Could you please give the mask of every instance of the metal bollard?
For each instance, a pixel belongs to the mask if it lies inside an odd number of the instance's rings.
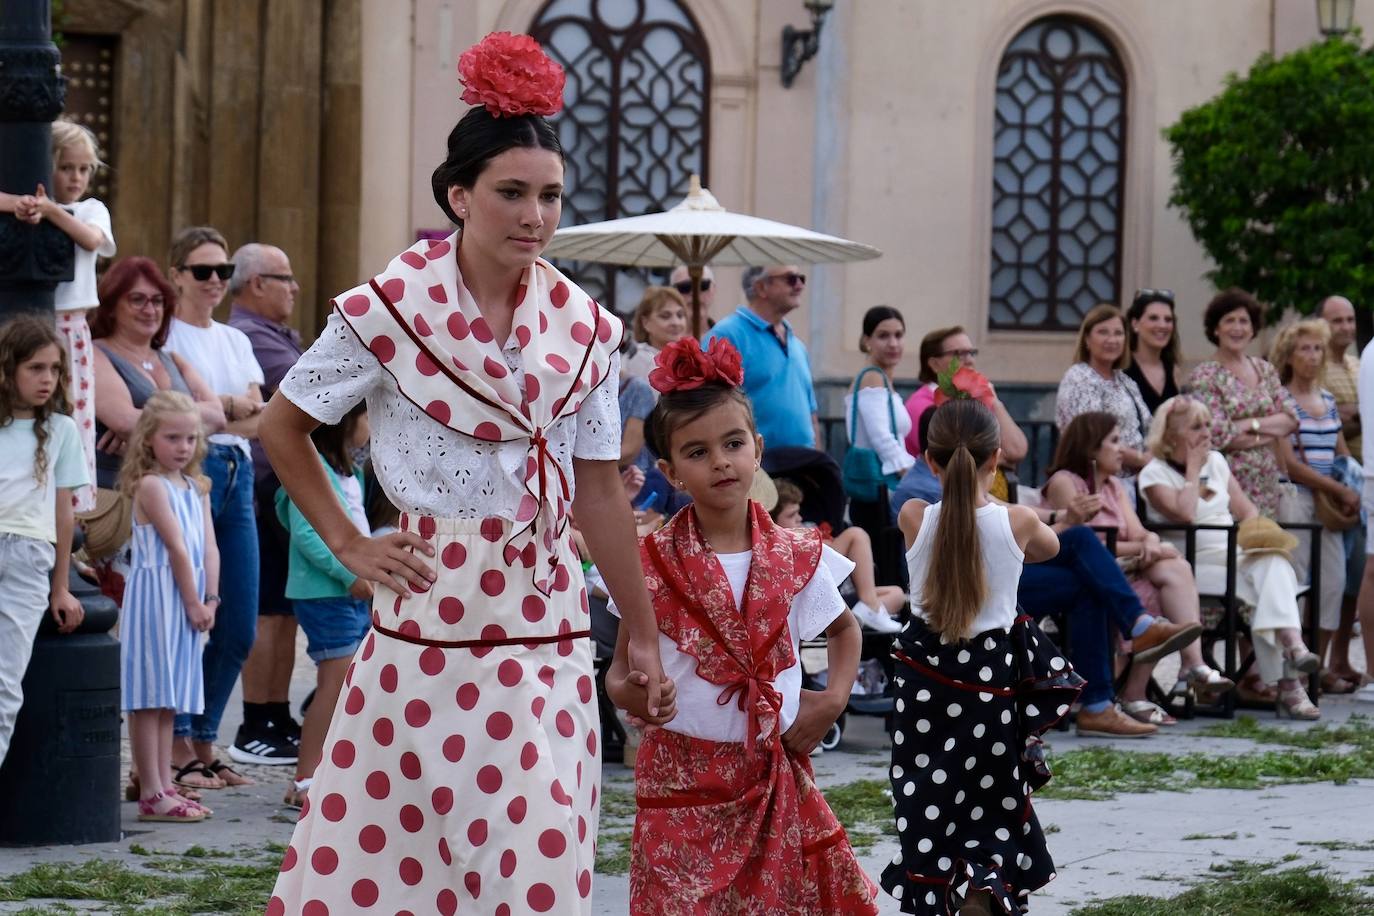
[[[71,588],[86,612],[81,628],[70,634],[59,634],[51,617],[45,613],[23,683],[24,699],[7,756],[0,770],[0,844],[15,846],[62,845],[120,840],[120,644],[108,633],[119,617],[114,602],[73,574]]]

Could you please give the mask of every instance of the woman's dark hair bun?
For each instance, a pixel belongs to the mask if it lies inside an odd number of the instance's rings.
[[[542,117],[535,115],[496,117],[479,105],[468,111],[451,131],[447,141],[447,159],[432,173],[432,187],[436,203],[452,222],[461,225],[462,221],[453,211],[448,201],[448,189],[454,185],[471,188],[491,160],[505,151],[515,148],[540,148],[552,151],[563,158],[563,151],[554,127]]]

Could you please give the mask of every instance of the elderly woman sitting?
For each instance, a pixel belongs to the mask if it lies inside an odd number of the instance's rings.
[[[1278,453],[1293,487],[1280,497],[1280,520],[1307,523],[1324,521],[1316,506],[1319,497],[1344,515],[1344,525],[1323,528],[1321,533],[1318,655],[1324,656],[1332,648],[1332,658],[1321,678],[1323,691],[1348,694],[1359,686],[1358,681],[1340,677],[1337,672],[1350,669],[1348,657],[1335,652],[1332,637],[1340,627],[1348,630],[1353,624],[1353,615],[1342,621],[1345,576],[1345,554],[1342,530],[1359,523],[1360,494],[1340,481],[1336,462],[1350,459],[1335,398],[1322,384],[1331,332],[1328,323],[1319,319],[1307,319],[1286,326],[1276,338],[1269,356],[1297,413],[1299,428],[1293,436],[1277,441]],[[1299,543],[1293,561],[1299,581],[1308,581],[1310,559],[1309,532],[1298,532]]]
[[[1116,529],[1115,551],[1120,566],[1147,608],[1157,603],[1167,619],[1200,634],[1198,592],[1192,569],[1172,544],[1162,543],[1158,535],[1144,528],[1116,475],[1123,465],[1120,429],[1115,415],[1092,411],[1075,416],[1061,436],[1044,493],[1044,505],[1066,512],[1078,497],[1088,497],[1095,513],[1087,524]],[[1180,669],[1176,695],[1194,688],[1202,702],[1211,703],[1235,684],[1205,663],[1198,643],[1192,640],[1180,650]],[[1136,664],[1122,692],[1123,711],[1138,720],[1158,725],[1175,724],[1174,719],[1144,696],[1154,665]]]
[[[1221,453],[1212,449],[1210,429],[1213,418],[1205,403],[1182,395],[1164,402],[1154,417],[1147,443],[1154,457],[1139,475],[1140,490],[1153,510],[1172,522],[1228,527],[1259,515],[1254,503],[1245,495]],[[1244,551],[1237,559],[1236,597],[1255,609],[1250,624],[1260,680],[1278,686],[1277,714],[1312,720],[1320,717],[1320,712],[1310,701],[1297,676],[1315,671],[1320,661],[1303,643],[1297,598],[1298,584],[1290,559],[1274,551]],[[1218,595],[1225,593],[1228,541],[1225,530],[1196,531],[1194,573],[1201,594]],[[1183,532],[1168,532],[1165,537],[1181,552],[1186,548]]]

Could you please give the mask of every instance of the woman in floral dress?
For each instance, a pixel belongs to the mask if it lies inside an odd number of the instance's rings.
[[[341,563],[375,585],[371,630],[350,667],[317,771],[268,907],[268,916],[349,914],[361,911],[589,915],[601,772],[587,592],[568,528],[572,512],[622,614],[630,647],[630,678],[648,688],[647,706],[659,723],[671,717],[671,685],[664,685],[655,623],[637,559],[632,516],[617,469],[620,430],[615,385],[621,324],[539,256],[559,221],[565,169],[555,130],[544,118],[560,108],[564,74],[529,37],[497,33],[462,55],[459,66],[472,108],[449,135],[447,161],[433,173],[434,198],[460,231],[409,248],[369,282],[338,296],[321,337],[284,379],[262,420],[262,439],[283,486]],[[380,484],[402,513],[399,532],[374,539],[359,534],[335,496],[307,436],[318,423],[332,423],[365,397],[373,426],[371,455]]]
[[[1203,313],[1206,337],[1217,347],[1212,359],[1197,365],[1187,381],[1193,395],[1205,403],[1212,413],[1211,440],[1224,455],[1241,489],[1266,518],[1278,518],[1281,473],[1274,443],[1296,431],[1298,424],[1295,407],[1283,389],[1277,371],[1265,360],[1247,355],[1246,350],[1262,324],[1262,309],[1251,294],[1235,288],[1216,294]]]

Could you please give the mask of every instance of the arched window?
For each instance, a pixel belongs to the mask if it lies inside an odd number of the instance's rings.
[[[567,71],[564,112],[555,119],[567,161],[563,226],[666,210],[686,195],[690,174],[700,174],[705,182],[709,131],[709,54],[705,39],[691,15],[678,0],[551,0],[533,22],[530,32]],[[574,268],[574,277],[592,295],[613,308],[632,309],[648,279],[648,273],[585,263]]]
[[[1126,93],[1124,70],[1117,55],[1101,33],[1077,19],[1052,17],[1036,21],[1016,36],[1003,55],[998,73],[994,138],[991,273],[989,323],[993,329],[1076,330],[1084,313],[1099,302],[1119,303]]]

